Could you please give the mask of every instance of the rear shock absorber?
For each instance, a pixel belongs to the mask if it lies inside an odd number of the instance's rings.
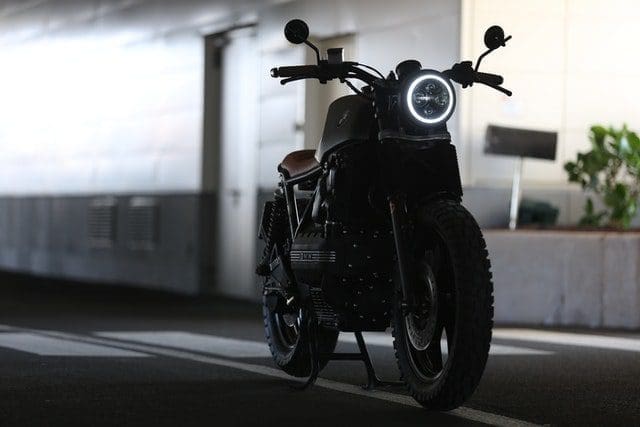
[[[285,198],[280,191],[276,191],[274,201],[266,202],[261,223],[260,238],[265,241],[265,246],[263,252],[262,259],[256,268],[256,274],[263,276],[269,276],[271,272],[270,264],[271,260],[271,255],[275,246],[283,243],[287,230],[287,211]]]

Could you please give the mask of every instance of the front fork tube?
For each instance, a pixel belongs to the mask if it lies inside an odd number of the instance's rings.
[[[411,254],[407,244],[406,229],[409,223],[407,216],[406,207],[404,198],[397,196],[393,196],[389,198],[389,205],[396,251],[402,296],[402,309],[404,313],[411,312],[415,309],[416,301],[414,290],[414,281],[415,275],[413,270],[414,265],[411,259]]]

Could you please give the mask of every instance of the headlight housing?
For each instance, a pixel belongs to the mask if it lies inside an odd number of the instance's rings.
[[[455,92],[451,83],[445,76],[438,72],[433,70],[423,70],[409,77],[408,77],[404,85],[403,96],[403,108],[411,119],[416,123],[425,126],[434,126],[445,123],[453,113],[455,105]]]

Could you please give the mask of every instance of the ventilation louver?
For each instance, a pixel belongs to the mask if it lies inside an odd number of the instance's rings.
[[[90,247],[95,248],[110,248],[114,246],[116,235],[117,201],[112,197],[94,199],[90,201],[88,209],[88,242]]]

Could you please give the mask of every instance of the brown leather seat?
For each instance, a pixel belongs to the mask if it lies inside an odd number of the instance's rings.
[[[278,168],[280,172],[284,174],[286,179],[297,177],[311,172],[320,167],[319,163],[315,158],[315,150],[310,149],[308,150],[301,150],[292,152],[285,157]]]

